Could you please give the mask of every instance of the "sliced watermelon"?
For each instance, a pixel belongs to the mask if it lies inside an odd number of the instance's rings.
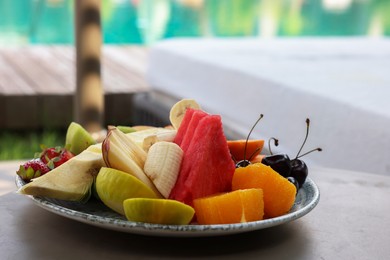
[[[188,149],[191,143],[191,142],[196,141],[193,137],[199,123],[201,119],[208,115],[207,113],[201,110],[196,110],[192,113],[192,117],[189,123],[185,132],[185,134],[180,145],[179,145],[183,151],[184,152]]]
[[[201,110],[187,109],[174,141],[174,142],[180,146],[183,151],[184,155],[185,155],[188,148],[193,140],[194,133],[198,126],[200,120],[208,114]],[[176,183],[184,183],[188,175],[189,170],[185,170],[180,173],[177,179]],[[174,187],[171,191],[171,194],[173,197],[180,187],[176,189]],[[184,156],[183,158],[182,165],[183,167]]]
[[[178,145],[180,146],[186,132],[189,124],[192,118],[193,114],[196,110],[190,108],[186,110],[186,111],[182,121],[177,131],[177,133],[174,139],[174,142]]]
[[[206,115],[200,119],[192,135],[193,140],[190,144],[188,148],[184,153],[182,164],[177,181],[168,198],[177,200],[192,206],[194,199],[222,192],[230,191],[233,174],[235,169],[235,165],[231,157],[227,144],[226,138],[223,132],[221,117],[217,115]]]

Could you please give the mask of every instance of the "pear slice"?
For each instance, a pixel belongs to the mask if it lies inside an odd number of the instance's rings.
[[[79,154],[93,144],[96,144],[96,141],[89,132],[85,129],[79,124],[74,122],[72,122],[68,127],[66,135],[65,145],[70,146],[69,150],[75,155]]]
[[[123,200],[130,198],[142,197],[147,198],[158,198],[155,192],[138,179],[135,177],[122,171],[110,168],[102,167],[96,179],[96,191],[101,201],[108,207],[120,214],[125,215],[123,204]]]
[[[137,178],[150,188],[157,194],[161,197],[162,196],[147,175],[143,171],[144,166],[147,155],[147,153],[130,138],[125,134],[116,128],[109,129],[109,131],[105,139],[102,144],[102,155],[107,167],[108,167],[122,171],[132,175]]]
[[[21,187],[18,191],[18,193],[28,195],[45,197],[63,200],[85,202],[90,198],[92,184],[101,167],[104,166],[104,162],[98,146],[91,146],[91,147],[54,169],[42,176],[34,179],[29,183]]]
[[[130,199],[126,199],[123,203],[123,205],[126,217],[128,220],[136,222],[141,222],[157,224],[174,225],[186,225],[190,223],[195,213],[195,211],[192,207],[181,202],[175,200],[165,199],[141,198],[132,198]]]

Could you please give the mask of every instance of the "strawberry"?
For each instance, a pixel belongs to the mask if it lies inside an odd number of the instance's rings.
[[[50,171],[50,169],[41,159],[37,158],[29,161],[20,166],[19,170],[16,172],[23,180],[28,182],[29,181],[34,178],[41,176]]]
[[[42,162],[46,163],[50,169],[53,169],[59,166],[74,156],[67,148],[64,148],[59,146],[47,148],[45,146],[41,146],[42,150],[42,152],[38,155]]]

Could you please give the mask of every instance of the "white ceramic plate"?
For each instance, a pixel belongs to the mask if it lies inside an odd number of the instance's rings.
[[[164,225],[143,223],[127,221],[124,217],[112,211],[99,201],[92,199],[85,204],[30,196],[33,201],[42,208],[62,216],[81,222],[103,228],[124,232],[154,236],[198,237],[207,236],[218,236],[253,231],[283,224],[300,218],[308,213],[318,204],[320,196],[318,186],[308,177],[302,188],[298,192],[295,203],[289,213],[279,217],[258,221],[243,223],[219,225]],[[19,189],[24,183],[18,175],[16,178],[16,184]]]

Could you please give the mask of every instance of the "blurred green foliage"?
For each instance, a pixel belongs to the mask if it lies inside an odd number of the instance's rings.
[[[55,130],[29,131],[18,131],[0,130],[0,160],[9,160],[26,159],[33,158],[36,153],[41,151],[41,143],[48,147],[57,146],[63,146],[65,141],[65,132],[62,130]]]

